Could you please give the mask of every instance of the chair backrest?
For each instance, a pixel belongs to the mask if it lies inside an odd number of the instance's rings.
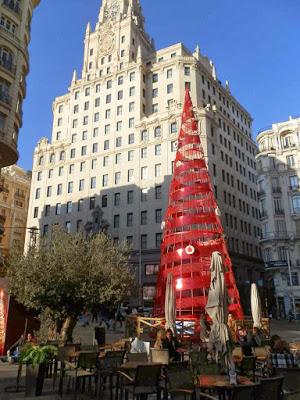
[[[177,368],[178,369],[168,368],[166,370],[166,376],[170,391],[175,391],[180,389],[193,390],[194,384],[193,379],[193,375],[191,370],[187,369]]]
[[[76,352],[76,345],[65,345],[61,347],[58,347],[58,352],[57,357],[59,361],[69,361],[70,356]]]
[[[265,346],[261,347],[255,347],[253,348],[254,354],[256,357],[260,357],[263,358],[261,357],[267,358],[269,354]]]
[[[169,351],[166,349],[161,349],[163,350],[151,348],[150,350],[151,354],[151,361],[154,362],[159,363],[164,365],[169,364]]]
[[[299,391],[300,393],[300,378],[299,380],[300,374],[300,368],[291,368],[283,369],[281,368],[277,369],[276,367],[276,375],[279,376],[283,376],[284,378],[283,388],[286,392],[290,392]],[[299,394],[299,398],[300,400],[300,396]]]
[[[230,400],[252,400],[256,399],[259,394],[259,390],[260,384],[258,383],[259,384],[247,385],[234,385],[231,390],[230,393]],[[270,399],[269,399],[267,400],[272,400]]]
[[[204,364],[199,366],[199,374],[212,375],[218,374],[220,373],[218,364],[214,363],[207,363],[209,364]]]
[[[202,364],[207,364],[207,349],[203,348],[198,351],[191,351],[189,352],[189,356],[190,362],[192,367],[198,366]]]
[[[147,353],[128,353],[127,355],[127,359],[128,361],[141,362],[148,362],[148,357]]]
[[[282,400],[283,398],[283,385],[284,377],[282,376],[278,376],[280,377],[275,377],[271,378],[261,379],[260,384],[260,393],[261,399],[274,400]]]
[[[142,366],[138,366],[137,371],[136,369],[135,381],[134,379],[135,386],[151,387],[155,387],[158,385],[159,379],[161,372],[161,365],[144,365]]]
[[[92,370],[96,369],[97,362],[98,356],[98,352],[81,352],[78,359],[77,367],[80,368],[87,370]]]
[[[100,373],[103,371],[108,371],[113,372],[117,371],[123,362],[124,361],[125,351],[121,350],[117,350],[119,351],[109,351],[105,353],[105,357],[99,359],[99,367]]]

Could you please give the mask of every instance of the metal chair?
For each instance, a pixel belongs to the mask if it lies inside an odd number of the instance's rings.
[[[82,352],[79,356],[78,361],[75,367],[69,362],[67,366],[64,371],[62,376],[69,378],[68,381],[67,391],[69,391],[71,380],[73,384],[74,399],[78,398],[77,397],[77,392],[80,386],[80,381],[82,381],[82,393],[85,389],[85,379],[88,378],[89,380],[89,390],[91,390],[91,379],[96,376],[95,374],[97,366],[98,352],[88,352],[86,353]],[[63,380],[62,378],[61,391],[61,396],[63,393]]]
[[[259,398],[259,389],[260,385],[258,382],[257,384],[249,385],[234,385],[230,391],[229,399],[232,400],[253,400]]]
[[[124,380],[122,388],[121,397],[122,398],[123,389],[125,392],[125,400],[128,400],[128,395],[131,394],[133,399],[152,394],[156,394],[158,400],[160,399],[160,392],[159,381],[161,373],[161,365],[145,365],[141,366],[138,366],[134,378],[119,370],[120,375]]]
[[[110,398],[112,400],[113,396],[113,386],[114,388],[113,382],[115,376],[116,378],[116,396],[117,398],[119,387],[119,378],[118,371],[120,367],[124,360],[125,352],[126,351],[121,350],[117,351],[110,351],[106,352],[104,357],[99,359],[98,368],[98,373],[97,380],[98,378],[97,387],[97,398],[100,399],[100,396],[105,388],[105,381],[109,378]]]
[[[283,390],[285,394],[290,396],[294,393],[299,393],[300,391],[300,368],[276,368],[275,372],[277,377],[278,376],[283,376],[284,378],[283,386]],[[299,395],[299,400],[300,398],[300,393]]]
[[[170,359],[169,355],[169,351],[166,349],[161,349],[163,350],[151,348],[150,351],[151,357],[151,361],[157,363],[159,363],[165,365],[169,364]]]
[[[241,372],[242,374],[247,376],[251,378],[254,382],[255,378],[256,362],[256,357],[254,356],[243,356],[242,361],[240,366]]]
[[[267,399],[268,400],[283,400],[284,396],[283,395],[283,385],[284,377],[282,376],[277,376],[279,377],[265,378],[260,380],[260,398],[263,400]]]

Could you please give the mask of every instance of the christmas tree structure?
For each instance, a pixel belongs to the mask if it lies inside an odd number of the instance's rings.
[[[220,218],[220,212],[213,192],[209,174],[205,159],[198,128],[198,122],[195,117],[189,92],[187,89],[182,117],[182,124],[177,143],[177,152],[174,167],[174,171],[169,192],[169,202],[163,224],[163,238],[161,246],[161,259],[158,277],[154,310],[154,315],[158,317],[164,316],[166,282],[168,273],[172,272],[176,288],[176,313],[178,319],[198,319],[204,314],[210,282],[210,268],[211,256],[214,251],[220,252],[223,258],[225,270],[225,278],[231,302],[228,310],[237,318],[243,318],[243,313],[230,259],[225,241],[225,237]]]

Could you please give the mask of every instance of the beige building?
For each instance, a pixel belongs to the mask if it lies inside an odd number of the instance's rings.
[[[30,192],[31,176],[31,172],[27,172],[15,165],[12,166],[3,168],[0,180],[0,185],[2,189],[0,193],[0,220],[4,227],[4,235],[0,237],[0,254],[6,258],[13,246],[24,246]]]
[[[300,316],[300,191],[300,118],[290,118],[287,122],[277,123],[261,131],[257,137],[259,148],[257,160],[260,209],[262,234],[261,241],[266,269],[273,278],[278,313],[282,317],[286,317],[291,309],[294,310],[294,299],[296,312]]]
[[[133,263],[137,264],[145,302],[153,297],[160,254],[159,249],[162,236],[161,224],[168,201],[168,191],[176,150],[176,141],[179,131],[185,87],[189,86],[201,130],[201,137],[222,215],[223,222],[241,290],[248,292],[250,281],[262,281],[262,265],[258,241],[259,229],[259,216],[256,187],[256,146],[251,136],[251,117],[245,108],[231,94],[228,82],[224,86],[218,79],[213,61],[201,54],[199,47],[191,53],[181,42],[160,50],[155,50],[154,43],[144,30],[144,17],[138,0],[104,0],[95,29],[88,24],[86,30],[82,73],[80,77],[74,72],[68,91],[65,95],[56,98],[53,104],[53,128],[51,140],[41,139],[34,152],[32,185],[28,226],[39,227],[41,234],[49,233],[53,224],[59,222],[72,232],[81,229],[87,220],[91,219],[91,211],[99,204],[110,224],[109,232],[116,241],[126,239],[133,247]]]
[[[29,69],[29,62],[28,47],[30,40],[30,27],[34,7],[39,4],[40,0],[1,0],[0,11],[0,172],[2,167],[14,164],[18,159],[18,134],[22,124],[22,104],[26,94],[26,79]]]

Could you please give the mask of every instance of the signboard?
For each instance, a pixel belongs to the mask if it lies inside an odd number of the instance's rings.
[[[276,261],[271,261],[266,263],[266,269],[272,269],[287,268],[288,266],[287,261],[278,260]]]

